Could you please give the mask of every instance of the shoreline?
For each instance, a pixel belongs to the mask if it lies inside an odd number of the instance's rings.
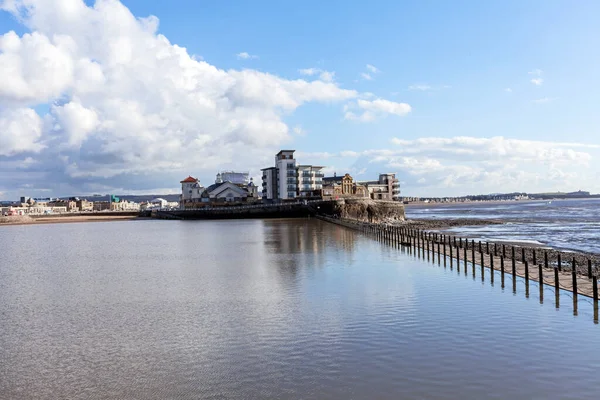
[[[146,218],[130,215],[64,215],[42,216],[35,217],[27,216],[20,216],[0,217],[0,227],[5,226],[43,225],[46,224],[72,223],[87,222],[103,222],[116,221],[139,220],[145,220]]]

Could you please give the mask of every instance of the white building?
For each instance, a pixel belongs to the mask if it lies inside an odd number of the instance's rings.
[[[199,180],[191,176],[188,177],[181,181],[180,182],[182,186],[181,204],[192,202],[200,198],[205,189],[200,183]]]
[[[239,203],[254,202],[258,200],[258,190],[252,179],[245,183],[234,183],[228,180],[224,181],[220,172],[215,183],[205,188],[201,185],[197,179],[190,176],[182,181],[182,192],[179,205],[181,209],[202,207],[210,204],[207,203]]]
[[[151,203],[153,208],[158,208],[160,209],[167,208],[168,201],[162,198],[156,198],[152,200],[148,203]]]
[[[281,150],[275,157],[275,167],[271,167],[262,169],[262,193],[263,201],[268,202],[292,200],[299,198],[321,197],[322,179],[323,175],[321,171],[323,167],[318,166],[304,165],[297,166],[294,156],[294,150]]]
[[[230,182],[237,185],[248,185],[250,181],[249,172],[222,171],[217,174],[215,183]]]

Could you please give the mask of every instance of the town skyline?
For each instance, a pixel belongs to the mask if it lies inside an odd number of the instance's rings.
[[[600,57],[592,51],[600,30],[593,16],[600,14],[599,3],[585,0],[574,5],[551,1],[463,2],[459,4],[383,1],[368,10],[357,3],[321,2],[253,4],[242,2],[212,4],[182,0],[169,5],[159,1],[135,0],[0,0],[0,199],[15,199],[25,194],[36,197],[55,197],[67,193],[176,193],[176,182],[190,174],[207,183],[221,169],[248,170],[256,182],[279,148],[295,148],[298,158],[311,165],[323,165],[325,176],[348,173],[358,181],[389,172],[396,173],[404,195],[419,197],[458,197],[476,193],[511,192],[600,191],[599,116],[593,105],[598,103]]]

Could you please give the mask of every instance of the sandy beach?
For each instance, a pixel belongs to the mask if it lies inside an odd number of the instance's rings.
[[[0,217],[0,226],[32,225],[39,224],[72,223],[83,222],[101,222],[127,220],[134,220],[141,219],[134,215],[108,215],[91,214],[87,215],[61,215],[29,216],[16,216]]]

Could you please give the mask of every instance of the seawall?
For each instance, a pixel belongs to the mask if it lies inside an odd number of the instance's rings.
[[[334,218],[342,218],[356,221],[377,223],[384,222],[396,222],[405,220],[404,204],[396,202],[370,200],[364,199],[344,199],[340,200],[318,200],[305,202],[256,205],[211,207],[181,210],[167,210],[152,211],[151,215],[153,218],[186,220],[201,219],[231,219],[254,218],[304,218],[319,215],[323,215]]]

